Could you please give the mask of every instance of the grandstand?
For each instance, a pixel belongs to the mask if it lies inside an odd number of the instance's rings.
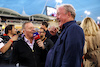
[[[42,14],[37,14],[29,16],[24,16],[13,10],[6,8],[4,8],[0,7],[0,23],[3,27],[4,23],[10,24],[14,24],[16,27],[17,28],[21,28],[22,23],[25,22],[32,21],[35,27],[41,26],[40,25],[42,21],[46,21],[50,23],[51,25],[52,23],[50,22],[55,22],[53,20],[57,19],[54,17],[49,16]],[[57,25],[57,24],[56,23],[56,25]]]

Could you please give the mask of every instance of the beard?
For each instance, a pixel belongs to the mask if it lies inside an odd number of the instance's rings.
[[[40,38],[43,38],[43,36],[40,36]]]

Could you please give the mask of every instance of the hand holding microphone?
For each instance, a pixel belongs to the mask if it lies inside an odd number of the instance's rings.
[[[42,47],[42,49],[45,49],[42,39],[41,41],[40,39],[36,41],[39,47]]]
[[[43,42],[40,38],[40,34],[39,36],[38,32],[35,32],[33,35],[33,37],[36,41],[39,47],[42,47],[42,49],[45,49]]]

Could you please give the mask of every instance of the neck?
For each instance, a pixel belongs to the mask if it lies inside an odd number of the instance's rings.
[[[33,40],[33,38],[34,37],[30,38],[26,36],[25,36],[30,42],[31,44]]]
[[[13,37],[13,35],[9,33],[7,34],[10,38]]]
[[[68,23],[70,21],[74,21],[74,20],[71,16],[71,19],[70,17]]]
[[[74,18],[70,16],[69,18],[65,20],[65,24],[67,22],[74,21]]]
[[[43,42],[48,38],[46,37],[42,39]]]
[[[47,28],[45,28],[45,31],[47,31]]]

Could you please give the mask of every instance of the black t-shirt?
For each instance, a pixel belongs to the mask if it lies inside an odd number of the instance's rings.
[[[55,44],[59,36],[58,35],[58,34],[55,35],[50,37],[50,38],[53,42]]]
[[[50,32],[47,30],[46,33],[45,37],[46,36],[48,38],[52,37],[51,36]]]
[[[53,47],[54,44],[51,39],[47,38],[43,43],[45,47],[44,51],[42,48],[41,50],[41,54],[42,52],[41,57],[41,65],[40,63],[41,66],[39,67],[45,67],[45,63],[47,54],[49,50]]]

